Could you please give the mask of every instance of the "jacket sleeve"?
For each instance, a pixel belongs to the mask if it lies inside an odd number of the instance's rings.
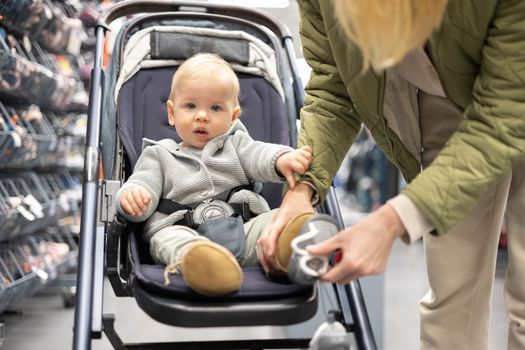
[[[236,150],[239,161],[244,172],[249,180],[263,182],[283,182],[284,179],[279,176],[275,167],[278,158],[285,153],[293,151],[293,148],[283,145],[265,142],[256,141],[247,133],[243,131],[236,131],[233,137],[233,143]]]
[[[424,171],[403,191],[417,206],[432,223],[440,235],[447,232],[470,211],[488,189],[493,188],[502,177],[511,170],[514,163],[525,156],[525,63],[523,56],[525,49],[525,1],[500,1],[496,10],[483,47],[480,70],[474,82],[472,103],[465,109],[464,120],[431,165]]]
[[[240,164],[249,180],[261,182],[282,182],[284,179],[280,177],[276,170],[276,163],[278,158],[283,154],[293,150],[291,147],[279,144],[267,143],[253,140],[246,132],[241,131],[237,131],[234,135],[233,141]]]
[[[118,212],[128,220],[134,222],[140,222],[144,221],[151,216],[157,207],[162,193],[162,188],[164,173],[159,157],[155,148],[151,146],[144,149],[135,166],[133,173],[128,179],[117,193],[116,198]],[[120,205],[120,199],[124,192],[137,186],[141,187],[150,193],[152,199],[149,203],[147,209],[143,215],[137,216],[131,216],[124,213]]]
[[[334,28],[326,28],[319,5],[316,1],[298,1],[301,16],[300,29],[304,58],[312,69],[309,81],[305,87],[306,96],[304,105],[301,111],[301,123],[298,146],[309,145],[313,148],[313,160],[308,171],[303,175],[299,179],[313,184],[317,190],[320,200],[324,200],[334,177],[360,128],[360,124],[345,86],[341,78],[332,54],[331,44],[327,36],[327,29],[338,30]]]

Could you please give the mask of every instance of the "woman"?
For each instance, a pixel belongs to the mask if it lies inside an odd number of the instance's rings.
[[[301,32],[304,55],[312,70],[301,115],[300,145],[311,145],[315,159],[295,189],[287,191],[280,209],[268,231],[258,242],[261,263],[267,271],[274,267],[275,241],[285,224],[298,214],[312,210],[312,204],[324,200],[331,181],[362,124],[368,127],[383,152],[397,165],[409,184],[401,193],[356,225],[340,232],[332,239],[310,249],[311,254],[325,254],[337,249],[342,249],[343,259],[321,278],[325,281],[345,283],[362,276],[383,273],[394,241],[399,237],[408,244],[424,236],[430,290],[421,302],[421,347],[427,349],[486,349],[491,295],[500,227],[507,202],[509,223],[509,270],[504,284],[509,319],[509,349],[525,349],[525,221],[520,216],[525,210],[525,63],[525,1],[517,0],[367,0],[306,1],[299,1],[301,13]]]

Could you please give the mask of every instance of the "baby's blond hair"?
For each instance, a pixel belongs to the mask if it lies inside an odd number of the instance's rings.
[[[440,25],[447,5],[447,0],[334,0],[334,8],[337,19],[346,34],[361,50],[363,58],[363,71],[371,65],[374,70],[379,71],[396,64],[410,51],[423,44],[429,37],[434,29]]]
[[[232,84],[232,87],[236,106],[239,106],[239,99],[240,87],[238,79],[228,62],[227,62],[219,56],[211,53],[199,53],[192,56],[182,63],[173,76],[171,86],[170,100],[173,100],[178,84],[185,79],[196,77],[204,77],[212,83],[213,79]]]

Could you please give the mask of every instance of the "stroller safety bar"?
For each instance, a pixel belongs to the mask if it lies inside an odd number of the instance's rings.
[[[267,27],[276,33],[282,38],[291,38],[289,31],[281,22],[271,19],[262,11],[252,8],[248,8],[237,6],[224,6],[217,4],[206,4],[200,7],[198,3],[193,2],[173,1],[165,0],[149,1],[138,0],[134,1],[126,1],[118,3],[108,9],[101,15],[97,21],[97,26],[101,26],[109,29],[109,24],[116,19],[127,16],[132,14],[173,11],[178,12],[203,12],[231,16],[245,19]]]

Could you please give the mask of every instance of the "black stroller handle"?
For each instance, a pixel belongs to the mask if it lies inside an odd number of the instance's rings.
[[[239,6],[214,4],[199,2],[168,0],[129,0],[117,3],[106,10],[101,14],[97,20],[97,26],[101,26],[108,29],[110,23],[117,19],[125,16],[143,13],[150,13],[171,11],[174,12],[202,12],[241,18],[267,27],[270,29],[282,39],[291,37],[289,30],[281,21],[269,17],[262,11],[257,9]]]

